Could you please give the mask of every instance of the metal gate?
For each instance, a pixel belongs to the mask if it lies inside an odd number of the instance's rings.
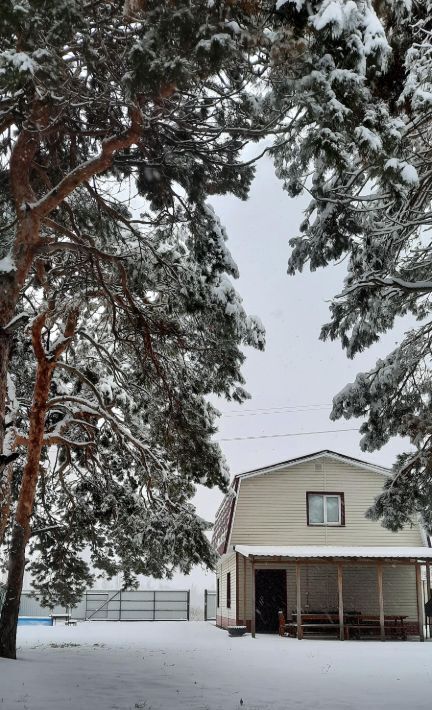
[[[204,619],[207,621],[211,621],[216,620],[216,591],[210,591],[206,589],[204,592]]]
[[[85,593],[85,613],[84,618],[86,619],[91,618],[95,620],[108,620],[108,607],[110,599],[110,596],[108,592],[94,592],[90,591]]]
[[[33,597],[30,592],[23,592],[21,597],[20,616],[44,616],[54,613],[61,613],[70,612],[73,618],[80,620],[99,621],[188,621],[190,614],[190,590],[87,590],[75,608],[67,610],[63,607],[57,606],[52,609],[43,607],[37,598]]]
[[[133,590],[127,591],[118,590],[103,593],[87,592],[85,596],[86,605],[85,610],[85,620],[130,621],[176,621],[189,620],[190,612],[190,594],[189,590],[174,591],[170,590],[163,591]]]

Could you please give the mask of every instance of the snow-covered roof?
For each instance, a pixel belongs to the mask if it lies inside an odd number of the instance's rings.
[[[256,545],[251,546],[238,544],[234,546],[235,551],[246,557],[281,557],[302,559],[315,558],[367,558],[386,559],[390,558],[417,559],[432,559],[432,548],[426,547],[412,547],[350,546],[278,546]]]
[[[247,478],[275,471],[279,469],[283,469],[287,468],[321,458],[328,458],[340,462],[349,463],[374,472],[387,476],[391,473],[390,469],[383,467],[352,457],[336,452],[329,450],[321,450],[310,454],[295,458],[258,469],[247,471],[243,473],[237,474],[236,478]]]

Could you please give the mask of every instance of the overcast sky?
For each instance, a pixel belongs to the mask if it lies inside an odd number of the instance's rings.
[[[307,272],[289,277],[286,272],[290,250],[289,239],[297,234],[308,197],[289,198],[274,174],[271,161],[267,158],[261,162],[248,202],[242,202],[233,198],[220,198],[211,200],[229,234],[229,247],[240,270],[240,278],[236,284],[248,313],[259,315],[266,329],[267,345],[263,354],[248,348],[244,372],[251,400],[241,406],[220,401],[216,404],[222,413],[218,437],[233,474],[327,448],[386,466],[391,465],[397,452],[404,448],[401,439],[370,455],[359,448],[358,420],[329,421],[332,398],[359,372],[370,368],[376,360],[389,352],[403,332],[402,325],[395,331],[386,335],[376,346],[352,360],[347,358],[339,342],[323,342],[319,340],[320,326],[329,320],[329,299],[340,291],[345,271],[344,263],[311,273]],[[197,497],[197,508],[202,515],[213,516],[222,496],[218,491],[200,491]],[[295,433],[299,436],[225,441],[238,437],[270,436]],[[331,433],[306,435],[302,432],[327,430]],[[354,427],[355,431],[336,432]],[[272,408],[280,410],[275,412],[264,411]]]
[[[267,347],[263,354],[248,348],[244,372],[251,400],[241,406],[221,401],[216,403],[223,415],[220,420],[219,440],[233,476],[238,473],[323,449],[330,449],[385,466],[391,466],[397,452],[403,450],[403,441],[394,441],[380,451],[369,454],[362,452],[359,446],[358,421],[351,420],[329,421],[332,397],[354,378],[357,372],[369,369],[377,359],[392,350],[403,331],[402,324],[398,330],[386,335],[376,346],[351,361],[347,358],[339,343],[322,342],[318,339],[320,326],[329,319],[329,299],[340,291],[345,270],[345,263],[314,272],[288,276],[286,272],[290,250],[289,239],[297,234],[308,197],[290,199],[274,175],[273,165],[269,159],[262,159],[248,201],[244,202],[231,197],[215,198],[211,201],[229,235],[228,245],[240,271],[240,279],[235,283],[248,313],[259,315],[267,331]],[[222,499],[220,491],[200,488],[195,500],[198,513],[211,522]],[[213,577],[197,569],[189,580],[177,576],[175,583],[184,587],[193,584],[214,587]],[[237,437],[268,436],[326,430],[331,433],[230,441],[225,440]],[[256,411],[286,407],[275,413]],[[354,429],[336,433],[337,429]]]

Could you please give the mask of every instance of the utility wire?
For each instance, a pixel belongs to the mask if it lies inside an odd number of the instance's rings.
[[[227,418],[240,417],[262,416],[277,415],[284,415],[301,413],[306,412],[317,412],[330,409],[332,405],[326,405],[321,407],[313,407],[315,408],[308,407],[293,409],[289,409],[282,411],[253,411],[253,410],[248,413],[226,414],[222,413],[222,416]]]
[[[236,410],[228,410],[226,413],[222,411],[222,415],[227,417],[238,416],[245,416],[245,413],[251,414],[269,412],[274,412],[287,410],[291,411],[302,410],[311,410],[331,408],[332,405],[327,403],[323,404],[308,404],[286,405],[278,407],[256,408],[243,408]]]
[[[279,434],[264,435],[248,436],[242,436],[230,438],[224,438],[218,439],[215,441],[221,442],[225,442],[240,441],[249,440],[264,439],[279,438],[301,436],[318,434],[337,433],[344,432],[357,431],[358,433],[358,428],[346,428],[342,429],[335,429],[316,431],[311,431],[291,433]]]

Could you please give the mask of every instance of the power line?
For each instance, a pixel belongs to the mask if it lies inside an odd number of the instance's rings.
[[[258,411],[251,410],[247,413],[226,414],[222,413],[222,417],[223,416],[227,418],[240,417],[262,416],[277,415],[284,415],[301,413],[306,412],[317,412],[330,409],[332,405],[324,405],[320,407],[308,407],[287,409],[283,411],[264,411],[256,410]]]
[[[337,433],[344,432],[357,431],[358,433],[358,428],[346,428],[344,429],[335,429],[316,431],[311,431],[291,433],[279,434],[263,435],[226,438],[217,439],[216,441],[221,442],[225,442],[240,441],[249,440],[264,439],[279,438],[301,436],[318,434]]]
[[[290,411],[303,410],[310,410],[331,408],[332,405],[327,403],[322,403],[320,404],[306,404],[286,405],[278,407],[254,408],[247,409],[242,407],[241,409],[235,410],[228,410],[226,413],[222,411],[222,415],[227,417],[238,416],[245,416],[245,413],[251,414],[269,412],[274,412],[286,410]]]

